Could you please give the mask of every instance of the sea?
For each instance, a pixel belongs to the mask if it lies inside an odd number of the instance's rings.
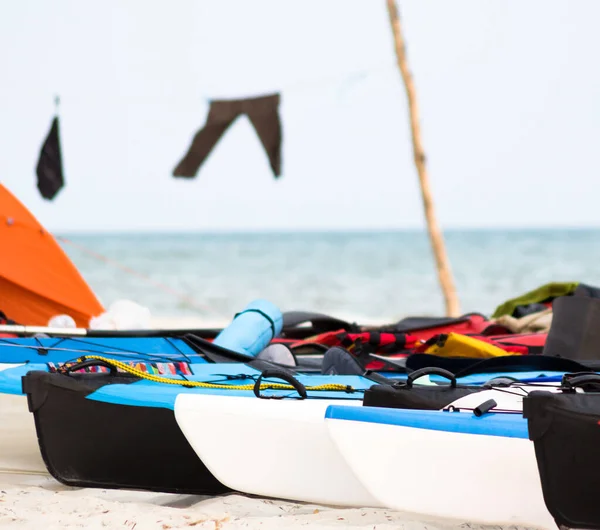
[[[444,306],[429,240],[426,231],[412,231],[291,233],[129,233],[60,234],[61,244],[106,308],[116,300],[131,300],[147,307],[155,317],[196,317],[211,321],[228,321],[249,302],[257,298],[268,299],[283,311],[296,310],[316,311],[363,323],[399,320],[408,315],[442,315]],[[600,286],[600,229],[517,229],[511,230],[454,230],[445,232],[445,240],[462,312],[478,312],[488,315],[503,301],[552,281],[578,281]]]

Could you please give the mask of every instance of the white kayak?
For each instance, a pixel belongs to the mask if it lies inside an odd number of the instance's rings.
[[[496,404],[490,412],[499,411],[522,412],[523,408],[523,398],[533,391],[543,390],[550,392],[560,392],[560,386],[556,383],[539,383],[534,385],[530,384],[515,384],[509,387],[495,387],[467,395],[454,401],[443,409],[448,409],[450,406],[463,412],[470,412],[484,403],[489,400],[493,400]],[[577,388],[576,392],[583,392],[582,388]]]
[[[340,406],[335,404],[326,410],[326,423],[331,437],[349,466],[371,495],[388,508],[417,514],[425,517],[449,519],[464,522],[500,525],[525,525],[541,528],[555,528],[555,524],[544,503],[533,444],[528,438],[527,423],[521,414],[484,414],[480,418],[471,413]]]
[[[220,482],[237,491],[264,496],[341,506],[376,507],[380,505],[355,476],[330,438],[324,417],[328,405],[340,403],[340,400],[315,399],[301,400],[281,400],[217,395],[179,394],[175,402],[175,417],[183,433],[203,463]],[[348,408],[356,408],[362,405],[361,401],[343,400]]]

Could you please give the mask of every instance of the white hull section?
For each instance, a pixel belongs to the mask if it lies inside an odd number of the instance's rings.
[[[521,524],[540,528],[557,528],[544,503],[533,444],[529,439],[459,433],[385,424],[327,418],[326,422],[331,436],[348,464],[369,492],[383,505],[389,508],[435,518],[451,519],[464,522],[504,525]]]
[[[483,390],[479,392],[467,395],[450,404],[456,408],[463,408],[469,412],[486,401],[492,399],[497,402],[497,406],[490,411],[507,411],[522,412],[523,408],[523,398],[527,396],[530,392],[543,390],[548,392],[559,393],[559,385],[556,383],[545,383],[547,384],[527,385],[518,385],[507,388]],[[582,389],[577,389],[578,392],[582,392]]]
[[[185,436],[202,461],[220,482],[235,490],[256,495],[341,506],[375,507],[380,505],[367,491],[349,468],[330,438],[324,417],[327,406],[341,401],[315,399],[303,400],[281,400],[226,396],[179,394],[175,404],[175,417]],[[344,401],[345,405],[362,406],[362,401]]]

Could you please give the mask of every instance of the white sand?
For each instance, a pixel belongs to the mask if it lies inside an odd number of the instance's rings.
[[[2,422],[4,428],[0,437],[0,481],[3,473],[13,473],[18,471],[30,473],[48,474],[40,452],[35,427],[33,414],[29,413],[26,396],[0,393],[0,407]]]
[[[162,530],[195,528],[217,530],[260,528],[266,530],[310,528],[321,529],[389,530],[393,529],[416,530],[479,529],[486,528],[477,525],[439,522],[426,523],[401,513],[380,509],[343,509],[257,498],[234,494],[216,497],[165,494],[131,491],[68,488],[47,477],[38,477],[0,474],[0,528],[57,530],[64,528]]]

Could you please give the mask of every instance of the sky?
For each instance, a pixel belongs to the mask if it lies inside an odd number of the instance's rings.
[[[16,194],[50,231],[167,231],[411,229],[424,227],[422,204],[412,157],[405,92],[396,65],[385,0],[176,0],[22,0],[3,5],[0,20],[0,181]],[[598,141],[600,137],[600,67],[598,63],[600,3],[595,0],[538,0],[493,2],[489,0],[406,0],[399,2],[410,63],[416,85],[426,154],[438,218],[443,228],[599,226]],[[283,176],[275,181],[256,135],[245,116],[234,123],[194,180],[175,179],[170,174],[206,117],[210,98],[243,97],[275,92],[282,93]],[[52,202],[42,199],[36,188],[35,171],[39,149],[53,119],[55,94],[60,94],[61,137],[66,186]]]

